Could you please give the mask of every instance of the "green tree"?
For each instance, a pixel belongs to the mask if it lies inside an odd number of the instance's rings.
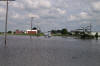
[[[57,33],[61,33],[63,31],[61,30],[57,30]]]
[[[55,30],[51,30],[52,35],[53,34],[56,34],[58,32]]]
[[[67,29],[63,28],[65,29],[62,29],[61,33],[65,35],[66,34],[68,33]]]
[[[8,33],[12,33],[12,31],[8,31]]]
[[[97,34],[96,32],[95,37],[97,40],[99,36],[98,37],[98,33]]]
[[[38,28],[34,27],[33,26],[32,30],[36,30]]]

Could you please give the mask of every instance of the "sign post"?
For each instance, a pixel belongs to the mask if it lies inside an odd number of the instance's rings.
[[[5,47],[7,43],[7,29],[8,17],[8,1],[16,1],[14,0],[0,0],[1,1],[6,1],[6,18],[5,22],[6,20],[5,25]]]

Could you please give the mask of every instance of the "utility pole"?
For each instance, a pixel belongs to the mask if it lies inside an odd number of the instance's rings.
[[[31,17],[31,30],[32,32],[33,23],[32,25],[33,19],[35,17]]]
[[[5,27],[5,47],[7,43],[7,28],[8,16],[8,1],[16,1],[14,0],[0,0],[1,1],[6,1],[6,14]]]
[[[32,32],[33,23],[32,25],[33,19],[35,17],[31,17],[31,30]],[[31,38],[31,31],[30,33],[30,40]]]
[[[5,47],[7,43],[7,28],[8,16],[8,0],[7,0],[6,5],[7,3],[6,12],[6,17],[5,28]]]

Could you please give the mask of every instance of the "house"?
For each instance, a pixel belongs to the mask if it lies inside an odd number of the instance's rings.
[[[16,29],[15,34],[23,34],[25,32],[18,30],[17,31]]]
[[[27,29],[26,34],[37,34],[38,32],[38,30],[28,30]]]
[[[79,34],[81,34],[83,31],[83,29],[75,29],[77,30],[73,30],[71,31],[72,35]]]

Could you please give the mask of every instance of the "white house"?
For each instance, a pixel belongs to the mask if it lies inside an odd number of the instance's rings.
[[[38,30],[28,30],[27,29],[26,34],[37,34],[38,32]]]

